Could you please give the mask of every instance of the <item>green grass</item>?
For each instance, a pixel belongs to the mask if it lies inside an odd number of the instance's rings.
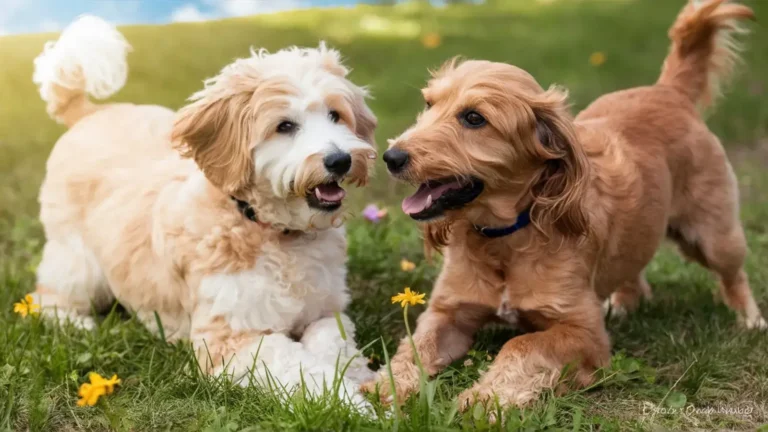
[[[241,388],[200,374],[187,347],[161,341],[117,308],[91,333],[14,315],[11,304],[32,288],[43,241],[36,198],[49,149],[64,129],[48,119],[31,80],[32,61],[51,34],[0,38],[0,340],[0,430],[372,430],[396,428],[409,431],[502,428],[487,424],[483,412],[456,413],[455,396],[473,381],[512,332],[504,329],[483,330],[468,357],[449,367],[423,396],[410,399],[399,416],[366,418],[325,397],[311,402],[299,396],[288,403],[258,388]],[[510,62],[526,68],[545,85],[555,82],[569,87],[576,110],[604,92],[654,82],[667,49],[666,31],[683,1],[640,0],[514,1],[434,10],[418,5],[296,12],[216,22],[155,27],[138,26],[121,29],[136,50],[131,54],[129,83],[113,100],[181,106],[185,98],[232,59],[247,55],[249,46],[277,49],[290,44],[313,45],[322,38],[341,50],[354,70],[352,80],[370,85],[375,98],[370,104],[381,122],[377,137],[381,144],[411,123],[422,104],[419,92],[431,67],[454,55]],[[594,388],[564,396],[545,395],[534,407],[507,412],[505,428],[534,430],[717,429],[754,429],[768,422],[768,335],[742,331],[726,307],[713,299],[715,283],[703,269],[683,261],[665,247],[647,271],[656,297],[626,321],[608,323],[614,346],[613,365]],[[391,356],[404,330],[400,308],[390,304],[389,297],[406,286],[428,292],[439,268],[424,261],[417,225],[401,216],[396,203],[406,190],[389,180],[380,168],[371,188],[353,194],[353,209],[357,212],[370,200],[389,207],[391,218],[375,226],[359,218],[348,224],[352,304],[350,312],[359,329],[358,340],[377,366],[385,357],[381,340]],[[768,73],[768,31],[754,24],[741,74],[708,124],[722,138],[737,166],[743,197],[742,217],[748,233],[750,252],[747,264],[753,289],[763,310],[768,310],[768,175],[766,77]],[[91,409],[75,407],[77,388],[91,370],[123,377],[123,387]],[[715,408],[716,413],[648,413],[645,403],[669,407]],[[435,31],[442,35],[442,45],[430,51],[419,44],[420,34]],[[598,68],[587,62],[593,51],[604,51],[608,61]],[[415,272],[401,273],[398,262],[404,257],[419,263]],[[763,21],[768,15],[768,2],[749,1]],[[740,408],[751,415],[729,414],[721,408]]]

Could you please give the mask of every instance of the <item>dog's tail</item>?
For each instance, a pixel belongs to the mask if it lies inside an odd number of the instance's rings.
[[[97,110],[99,105],[93,104],[88,98],[88,94],[98,99],[107,98],[119,90],[125,83],[127,76],[127,67],[126,56],[131,47],[114,26],[95,16],[83,15],[66,28],[56,42],[50,41],[46,43],[44,50],[34,61],[33,81],[38,85],[41,97],[47,104],[47,112],[53,119],[70,127],[87,115]]]
[[[721,87],[729,79],[738,60],[740,48],[732,36],[745,32],[739,25],[739,20],[754,19],[753,11],[747,6],[727,3],[723,0],[706,0],[702,1],[690,0],[680,13],[669,31],[669,36],[672,41],[670,52],[665,60],[658,83],[675,87],[686,95],[701,108],[710,107],[721,94]]]

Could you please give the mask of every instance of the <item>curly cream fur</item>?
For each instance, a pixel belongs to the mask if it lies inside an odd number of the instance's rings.
[[[41,217],[47,239],[34,296],[46,315],[87,327],[94,326],[91,311],[104,311],[116,299],[152,330],[159,333],[158,320],[168,340],[191,339],[202,368],[208,372],[226,374],[239,383],[269,384],[269,376],[291,391],[302,382],[302,372],[311,392],[319,392],[334,379],[337,359],[351,364],[339,395],[357,404],[365,404],[355,387],[370,374],[354,343],[354,326],[342,313],[350,300],[346,284],[346,245],[342,210],[324,212],[310,207],[305,195],[330,178],[321,157],[329,151],[348,151],[355,162],[346,177],[352,183],[365,184],[375,152],[372,139],[376,120],[364,102],[367,93],[345,78],[347,70],[339,61],[339,53],[322,45],[317,49],[289,49],[272,54],[261,51],[228,66],[177,113],[163,107],[127,104],[104,104],[88,112],[59,110],[54,115],[67,117],[72,128],[59,139],[49,157],[45,180],[40,191]],[[68,58],[67,66],[98,55],[77,56],[72,50],[88,52],[89,44],[68,42],[66,52],[56,52],[56,58]],[[254,206],[259,223],[244,218],[232,198],[233,194]],[[276,133],[277,124],[287,118],[303,127],[293,134]],[[339,313],[351,338],[342,340],[334,315]],[[329,109],[342,113],[338,124],[328,116]],[[70,36],[83,34],[77,26]]]

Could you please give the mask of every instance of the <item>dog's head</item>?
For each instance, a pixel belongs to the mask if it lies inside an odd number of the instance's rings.
[[[346,79],[348,69],[341,64],[339,52],[322,44],[316,49],[289,48],[272,54],[262,50],[228,65],[216,76],[206,81],[205,88],[192,96],[190,104],[180,110],[173,129],[173,138],[185,156],[193,158],[210,182],[226,193],[246,199],[254,205],[259,218],[292,229],[323,229],[339,223],[344,190],[340,185],[345,181],[359,185],[365,184],[376,155],[374,137],[376,119],[365,102],[367,91]]]
[[[582,205],[588,174],[588,161],[576,137],[566,106],[566,94],[555,87],[544,91],[527,72],[507,64],[478,61],[460,62],[453,60],[434,73],[423,93],[427,108],[419,115],[416,124],[392,141],[384,156],[390,173],[397,178],[418,185],[418,191],[403,201],[403,211],[418,221],[467,219],[476,224],[495,225],[513,222],[519,212],[532,205],[531,218],[534,225],[544,232],[550,227],[567,234],[583,234],[587,228],[586,216]]]

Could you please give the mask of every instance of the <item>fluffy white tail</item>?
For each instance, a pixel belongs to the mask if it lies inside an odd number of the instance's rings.
[[[89,101],[87,95],[100,99],[107,98],[119,90],[125,83],[127,76],[127,67],[126,56],[131,47],[114,26],[95,16],[83,15],[67,27],[56,42],[50,41],[46,43],[44,50],[34,61],[33,81],[38,85],[41,97],[47,104],[47,113],[57,121],[70,127],[83,117],[97,110],[98,106]]]

